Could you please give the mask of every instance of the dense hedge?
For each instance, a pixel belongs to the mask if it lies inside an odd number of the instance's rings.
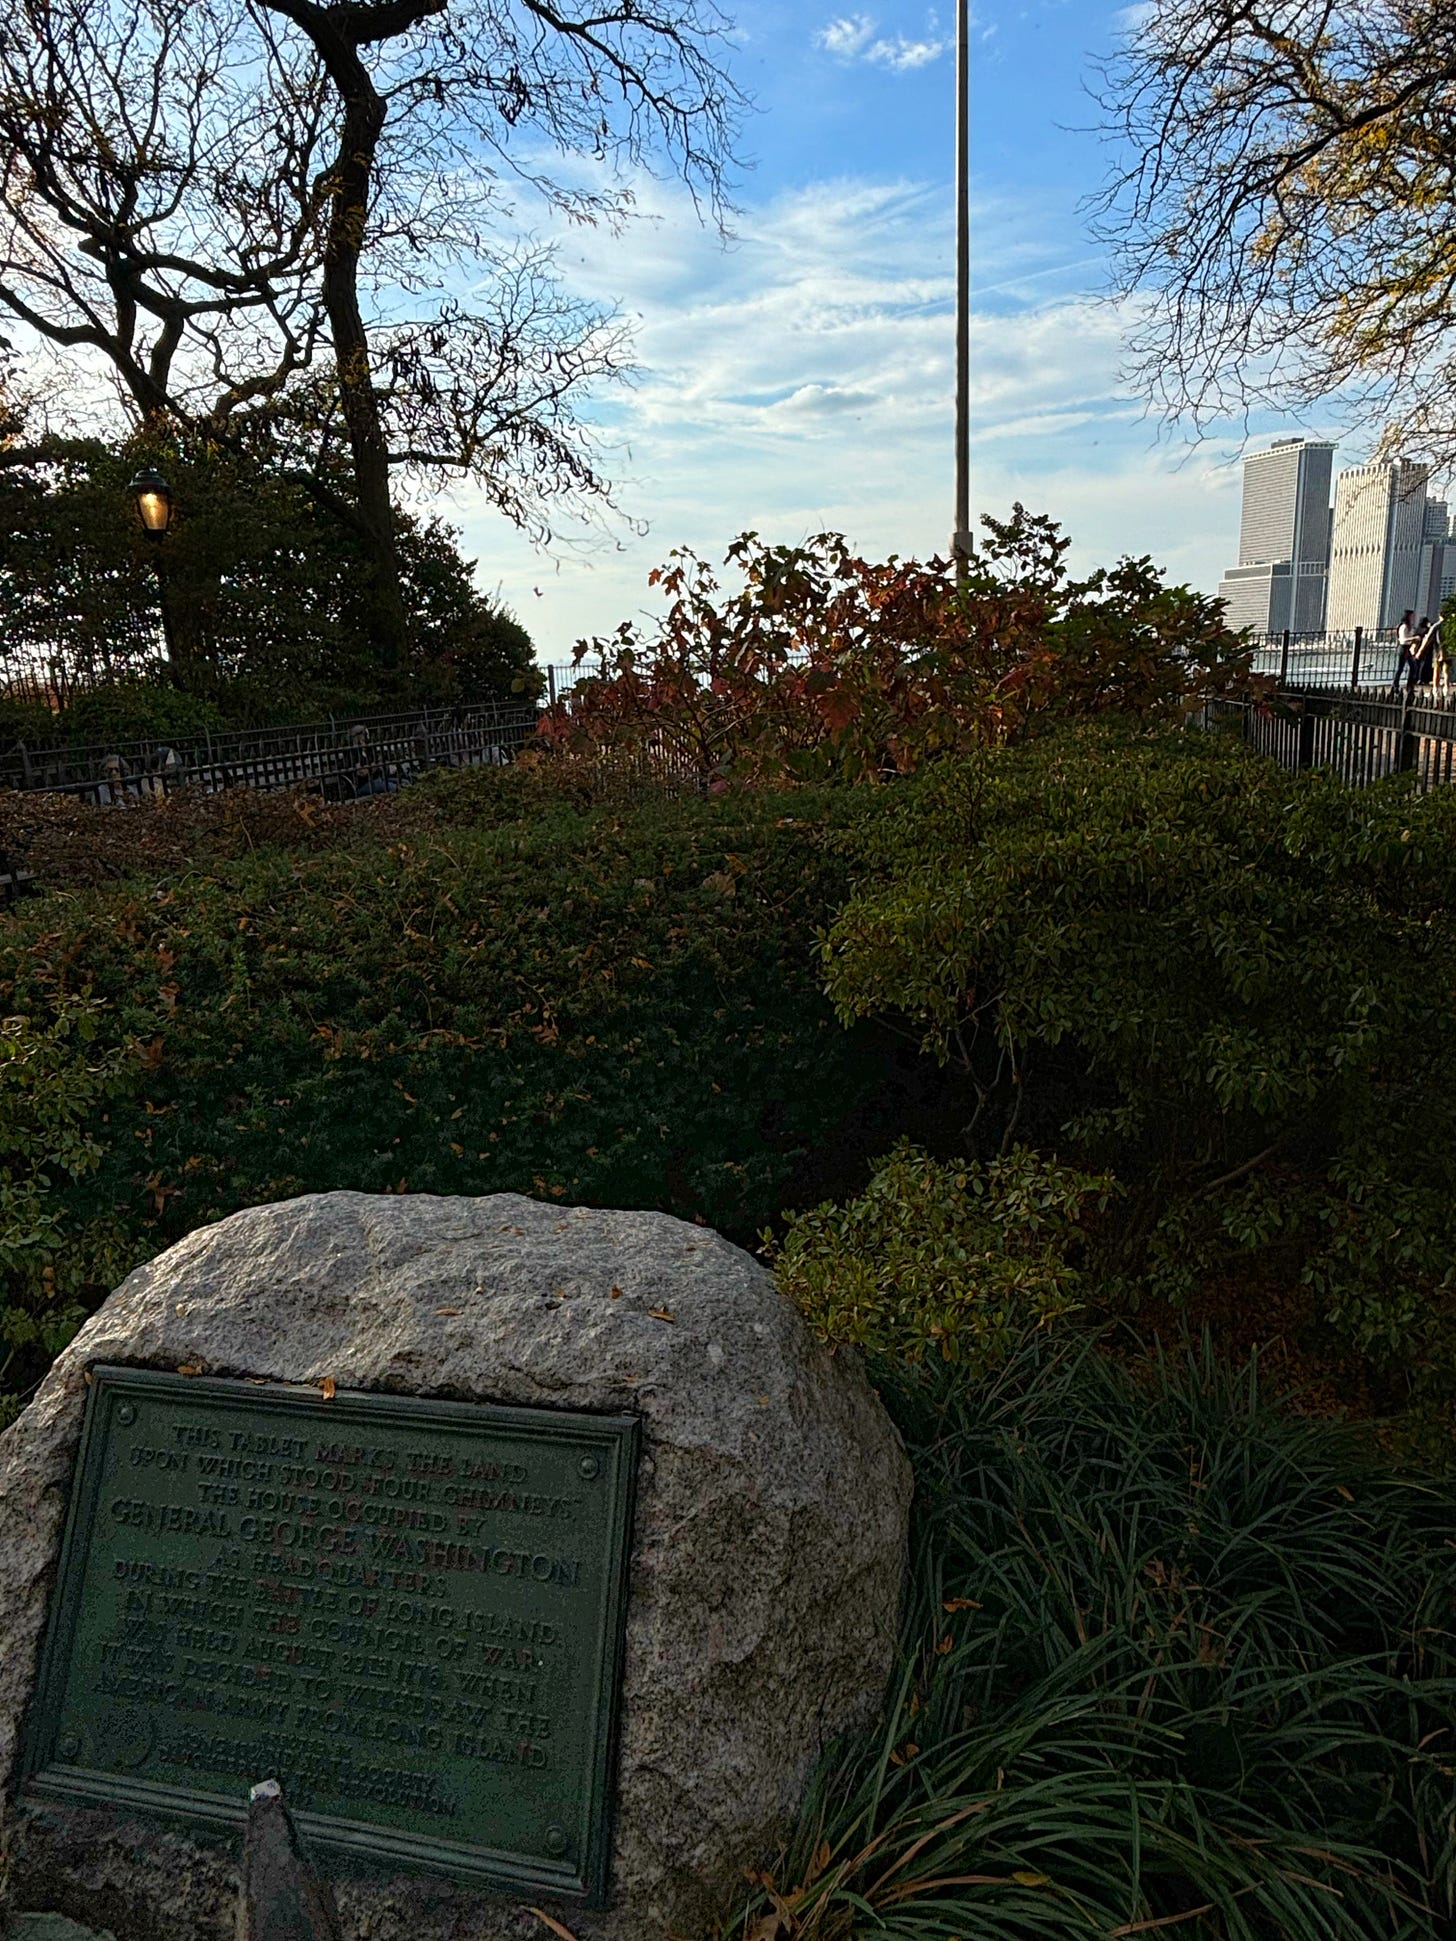
[[[33,1245],[6,1269],[27,1313],[47,1302],[48,1326],[25,1345],[32,1365],[69,1302],[95,1299],[127,1250],[153,1249],[240,1205],[325,1187],[472,1193],[508,1188],[585,1203],[655,1206],[712,1223],[747,1245],[789,1209],[864,1189],[872,1162],[908,1133],[926,1150],[882,1170],[862,1203],[821,1209],[789,1227],[779,1269],[829,1337],[982,1360],[1019,1320],[1080,1305],[1221,1306],[1245,1341],[1282,1331],[1304,1358],[1333,1345],[1362,1401],[1450,1411],[1456,1380],[1456,1043],[1449,1029],[1450,965],[1456,961],[1456,791],[1417,797],[1401,779],[1357,792],[1321,776],[1290,777],[1220,736],[1104,724],[940,761],[883,789],[818,788],[627,803],[608,778],[539,768],[451,775],[350,812],[244,796],[111,812],[67,806],[25,831],[26,804],[3,805],[53,892],[7,919],[0,955],[0,1011],[29,1021],[3,1089],[26,1108],[0,1144],[16,1179],[72,1142],[77,1122],[47,1124],[41,1102],[78,1094],[27,1079],[76,1057],[65,1004],[96,999],[93,1069],[108,1098],[79,1121],[96,1144],[79,1173],[59,1159]],[[50,1212],[106,1240],[56,1250]]]
[[[92,1060],[126,1058],[84,1125],[101,1146],[84,1171],[54,1184],[69,1229],[118,1218],[143,1252],[247,1204],[328,1188],[470,1194],[512,1189],[577,1203],[660,1208],[707,1222],[748,1243],[789,1198],[860,1182],[867,1159],[895,1136],[874,1034],[843,1032],[817,984],[812,931],[848,894],[851,866],[828,835],[883,809],[884,797],[846,792],[648,804],[614,814],[556,804],[523,776],[483,774],[417,799],[389,826],[376,820],[339,842],[238,853],[231,834],[190,869],[47,896],[8,919],[0,945],[0,1009],[46,1025],[79,996],[94,998]],[[92,1301],[106,1290],[85,1245],[57,1248],[53,1234],[28,1262],[12,1262],[12,1306]]]
[[[1062,1162],[1113,1174],[1121,1187],[1099,1219],[1093,1275],[1107,1292],[1185,1302],[1223,1281],[1258,1322],[1267,1285],[1304,1287],[1312,1315],[1400,1378],[1456,1385],[1456,1038],[1451,1029],[1452,968],[1456,961],[1456,790],[1417,796],[1404,776],[1354,791],[1328,775],[1291,776],[1219,735],[1097,726],[944,763],[900,794],[901,812],[852,832],[861,879],[823,946],[827,982],[845,1020],[882,1015],[919,1034],[959,1082],[972,1148],[984,1154],[1023,1140]]]

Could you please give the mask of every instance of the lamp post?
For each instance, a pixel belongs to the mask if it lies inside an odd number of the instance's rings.
[[[153,468],[142,468],[131,481],[128,490],[133,498],[141,525],[152,546],[152,561],[157,577],[160,615],[169,669],[175,683],[179,674],[162,545],[170,526],[173,510],[172,491],[166,480]]]
[[[951,543],[958,585],[964,585],[968,578],[972,547],[969,500],[969,222],[968,213],[969,123],[968,0],[957,0],[955,172],[956,218],[956,390],[955,413],[955,525]]]

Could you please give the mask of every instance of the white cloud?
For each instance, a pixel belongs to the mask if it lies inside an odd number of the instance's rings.
[[[854,59],[862,53],[874,37],[875,24],[871,16],[860,14],[831,20],[815,38],[816,45],[841,58]]]
[[[935,18],[930,16],[930,38],[911,39],[899,34],[889,37],[877,35],[875,18],[867,14],[859,13],[832,19],[815,37],[815,44],[843,61],[863,60],[901,73],[927,65],[952,48],[954,41],[935,35]]]
[[[717,564],[736,533],[751,528],[773,543],[796,544],[815,531],[840,530],[867,556],[926,557],[947,547],[953,512],[954,254],[950,197],[918,183],[836,179],[782,194],[743,214],[729,249],[698,225],[679,186],[644,180],[635,186],[650,221],[615,239],[593,230],[563,233],[563,266],[580,292],[636,317],[640,378],[599,415],[624,450],[612,465],[623,513],[651,521],[645,537],[627,530],[590,553],[562,547],[547,561],[485,505],[483,494],[455,501],[485,587],[499,589],[534,635],[542,660],[565,662],[576,637],[608,636],[621,620],[662,608],[645,583],[649,569],[684,544]],[[972,309],[972,509],[1004,514],[1016,498],[1063,521],[1080,567],[1150,551],[1180,577],[1213,589],[1237,534],[1237,472],[1225,465],[1233,446],[1205,447],[1184,463],[1182,448],[1160,448],[1118,378],[1123,332],[1118,312],[1076,291],[1083,265],[1047,251],[1036,210],[1024,201],[975,208],[972,231],[1003,292]]]
[[[1114,11],[1111,17],[1111,25],[1114,36],[1118,38],[1131,38],[1154,17],[1156,10],[1155,0],[1133,0],[1133,4],[1126,5]]]

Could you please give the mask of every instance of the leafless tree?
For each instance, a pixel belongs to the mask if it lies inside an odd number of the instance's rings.
[[[183,0],[131,0],[97,6],[81,0],[14,0],[0,23],[0,305],[44,345],[103,366],[136,418],[173,412],[220,422],[239,406],[275,392],[311,360],[321,319],[310,289],[320,258],[323,197],[315,179],[329,105],[323,86],[303,87],[280,63],[272,35],[245,37],[246,10],[225,0],[202,9]],[[280,145],[272,132],[287,121],[287,137]]]
[[[1263,402],[1303,408],[1334,395],[1353,422],[1383,427],[1383,449],[1409,444],[1442,467],[1456,457],[1456,8],[1441,0],[1152,0],[1103,72],[1099,94],[1117,164],[1094,207],[1100,231],[1114,245],[1118,295],[1134,299],[1133,375],[1164,413],[1196,422]]]
[[[578,404],[589,385],[628,370],[628,337],[613,317],[562,292],[548,251],[519,236],[519,197],[532,197],[568,219],[621,226],[633,211],[628,169],[670,163],[721,223],[739,93],[715,59],[727,25],[708,0],[624,0],[556,6],[525,0],[18,0],[0,39],[0,305],[51,346],[104,359],[134,416],[168,418],[298,467],[367,541],[375,565],[380,658],[398,658],[406,628],[394,542],[391,478],[477,477],[500,509],[545,537],[553,499],[610,496]],[[351,487],[340,503],[340,456]]]

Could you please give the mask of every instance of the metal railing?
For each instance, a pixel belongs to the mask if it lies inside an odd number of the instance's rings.
[[[104,805],[136,800],[190,786],[212,792],[239,785],[261,790],[304,789],[340,801],[393,790],[426,768],[477,766],[510,761],[536,730],[537,713],[533,704],[441,709],[323,721],[284,728],[233,731],[66,748],[31,749],[20,742],[0,751],[0,788],[63,793]]]
[[[1362,786],[1390,774],[1411,774],[1422,791],[1456,782],[1456,696],[1449,690],[1418,688],[1381,698],[1364,691],[1315,692],[1285,688],[1269,703],[1214,700],[1201,712],[1203,725],[1235,721],[1250,745],[1292,771],[1330,769],[1350,786]]]
[[[1255,635],[1254,671],[1276,677],[1281,688],[1310,688],[1377,692],[1394,688],[1401,659],[1396,629],[1353,629],[1345,631],[1300,632],[1289,630]]]

